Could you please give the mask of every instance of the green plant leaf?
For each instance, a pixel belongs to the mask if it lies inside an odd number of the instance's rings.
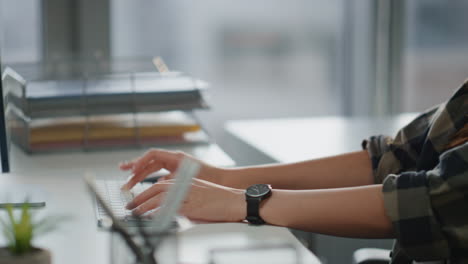
[[[15,222],[14,216],[13,213],[13,206],[11,204],[7,204],[5,208],[7,212],[11,225],[14,226]]]
[[[22,206],[20,222],[16,225],[17,241],[17,252],[18,254],[22,254],[30,250],[31,246],[32,234],[32,229],[31,219],[29,211],[29,205],[26,201]]]
[[[17,243],[16,237],[16,233],[15,220],[13,212],[13,206],[10,204],[9,204],[5,206],[5,207],[10,223],[10,231],[12,235],[12,238],[8,246],[9,247],[11,252],[14,253],[15,253],[16,249],[16,241]]]
[[[34,221],[34,213],[30,211],[30,207],[27,201],[22,205],[19,219],[16,220],[12,205],[4,206],[8,215],[7,220],[0,218],[0,227],[3,227],[3,233],[7,240],[9,248],[12,254],[19,255],[29,252],[32,248],[32,241],[34,237],[40,234],[44,234],[51,231],[57,227],[58,223],[70,218],[63,216],[54,216],[42,219],[38,221]]]
[[[8,205],[5,207],[7,212],[8,218],[10,223],[9,224],[2,220],[2,226],[5,228],[4,233],[9,243],[8,247],[13,254],[23,254],[31,249],[32,231],[31,219],[29,211],[29,206],[26,202],[22,207],[20,219],[16,219],[14,214],[12,205]]]
[[[11,225],[7,223],[4,219],[0,218],[0,222],[3,228],[3,233],[5,236],[7,241],[7,245],[9,246],[14,244],[14,235],[13,230]]]

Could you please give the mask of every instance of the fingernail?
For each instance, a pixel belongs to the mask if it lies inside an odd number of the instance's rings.
[[[126,207],[127,210],[131,210],[135,208],[135,204],[133,202],[129,202],[126,206]]]
[[[128,181],[136,175],[133,173],[132,173],[128,175],[126,180]]]
[[[140,216],[142,214],[141,211],[141,209],[140,211],[137,207],[137,209],[132,210],[132,214],[138,216]]]
[[[124,184],[121,188],[122,191],[129,191],[129,188],[127,184]]]

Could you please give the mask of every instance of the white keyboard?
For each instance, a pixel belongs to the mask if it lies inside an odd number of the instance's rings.
[[[95,180],[97,190],[109,206],[113,212],[115,216],[130,225],[136,224],[136,219],[132,215],[132,211],[125,208],[128,202],[130,202],[134,197],[142,192],[148,188],[153,184],[149,183],[139,183],[132,188],[131,192],[126,195],[120,190],[125,181],[113,180]],[[99,226],[101,226],[103,220],[107,215],[103,208],[96,202],[96,214]]]

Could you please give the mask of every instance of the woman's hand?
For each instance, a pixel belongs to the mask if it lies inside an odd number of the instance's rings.
[[[242,190],[223,186],[210,182],[198,179],[194,179],[191,187],[179,212],[191,219],[207,221],[234,222],[242,221],[245,217],[246,213],[246,205],[244,191]],[[160,207],[169,188],[176,181],[172,180],[165,180],[154,184],[149,188],[137,196],[127,205],[127,209],[132,210],[134,214],[140,215],[150,210]]]
[[[189,158],[196,161],[201,164],[200,172],[198,178],[219,184],[223,184],[221,175],[223,171],[222,169],[209,165],[183,152],[177,152],[158,149],[151,149],[141,156],[130,162],[122,162],[120,165],[120,169],[126,171],[131,171],[132,175],[128,182],[121,188],[124,189],[129,190],[139,182],[143,180],[149,175],[162,169],[168,170],[171,173],[159,180],[165,180],[172,179],[174,174],[180,163],[185,158]]]

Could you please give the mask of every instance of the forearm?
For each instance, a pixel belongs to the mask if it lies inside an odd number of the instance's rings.
[[[264,183],[271,184],[274,188],[287,189],[311,189],[334,188],[368,185],[373,183],[371,162],[367,151],[359,151],[341,155],[319,159],[287,164],[279,164],[240,168],[226,169],[223,176],[225,185],[237,188],[245,188],[253,184]]]
[[[272,196],[263,202],[260,211],[260,215],[267,223],[275,225],[299,229],[324,234],[349,237],[374,238],[393,238],[391,222],[385,212],[381,185],[372,185],[372,186],[319,190],[305,190],[301,191],[283,190],[273,190]]]

